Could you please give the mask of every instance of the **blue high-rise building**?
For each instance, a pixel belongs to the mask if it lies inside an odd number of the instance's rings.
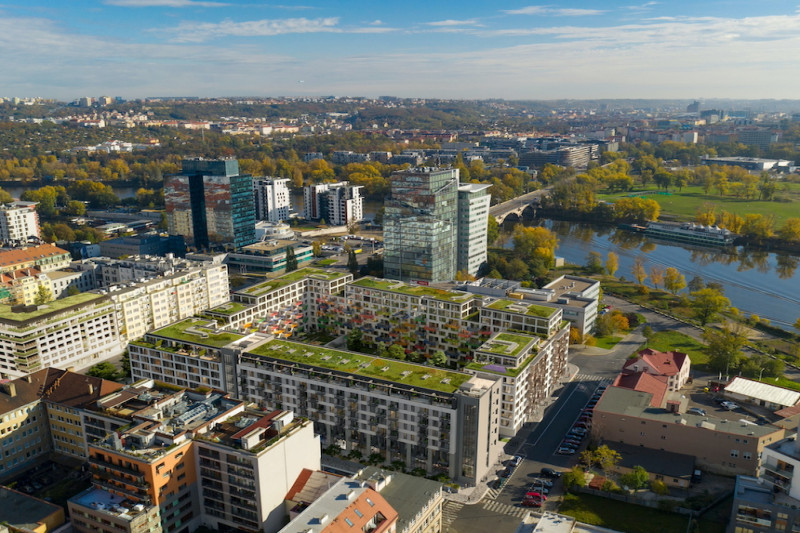
[[[210,249],[224,247],[238,248],[255,242],[255,210],[253,194],[252,176],[239,174],[238,160],[232,159],[211,160],[198,158],[183,160],[181,174],[166,177],[165,186],[165,199],[169,234],[183,235],[189,245],[199,249]]]

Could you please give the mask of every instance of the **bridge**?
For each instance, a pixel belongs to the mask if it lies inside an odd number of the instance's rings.
[[[526,211],[532,217],[540,205],[541,199],[549,193],[549,188],[545,188],[540,190],[530,192],[491,207],[490,210],[490,215],[494,217],[498,223],[502,225],[505,221],[512,222],[519,221],[526,215]]]

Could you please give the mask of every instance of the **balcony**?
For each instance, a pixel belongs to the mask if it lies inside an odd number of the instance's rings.
[[[97,456],[89,458],[90,465],[93,469],[94,472],[101,472],[105,470],[111,470],[131,476],[139,480],[144,481],[145,477],[143,472],[129,468],[100,459]]]

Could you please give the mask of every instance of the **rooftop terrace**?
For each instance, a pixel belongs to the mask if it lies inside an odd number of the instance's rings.
[[[313,277],[317,279],[322,279],[330,281],[346,276],[347,273],[329,271],[312,268],[303,268],[298,270],[285,274],[276,278],[261,282],[246,288],[238,290],[237,292],[251,296],[259,296],[301,280],[306,277]]]
[[[97,300],[104,298],[103,295],[94,293],[83,293],[58,299],[39,306],[34,310],[23,312],[14,312],[11,305],[4,304],[0,304],[0,319],[8,321],[14,321],[23,322],[42,317],[49,314],[67,310],[74,306],[79,306]]]
[[[478,351],[486,352],[509,357],[517,357],[532,341],[537,346],[540,338],[527,335],[502,332],[495,335],[478,348]]]
[[[146,511],[147,507],[105,490],[92,487],[72,498],[70,501],[84,507],[94,510],[102,511],[111,515],[128,521],[133,520],[136,516]]]
[[[468,374],[378,357],[282,340],[272,340],[253,349],[249,353],[323,368],[403,384],[409,386],[450,393],[454,393],[460,386],[472,377]]]
[[[208,312],[226,315],[233,315],[253,306],[237,302],[227,302],[229,303],[222,304],[208,310],[205,312]]]
[[[558,311],[556,308],[550,308],[517,300],[499,299],[493,302],[486,307],[490,309],[511,312],[544,318],[549,318]]]
[[[376,279],[376,278],[365,277],[351,283],[351,285],[367,288],[371,288],[415,296],[420,297],[425,297],[459,303],[480,297],[476,295],[464,292],[442,289],[428,286],[416,285],[410,285],[400,281]]]
[[[220,348],[237,341],[245,336],[233,332],[220,330],[216,328],[216,322],[207,319],[193,318],[189,318],[165,327],[151,332],[152,335],[189,343],[193,343]]]

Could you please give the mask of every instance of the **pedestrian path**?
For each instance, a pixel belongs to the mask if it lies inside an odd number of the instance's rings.
[[[442,515],[442,530],[447,531],[450,525],[455,521],[458,516],[459,511],[464,507],[464,504],[462,503],[451,501],[446,501],[443,508]]]
[[[593,374],[582,373],[578,373],[573,379],[573,381],[584,382],[599,382],[604,380],[600,376]]]
[[[511,504],[503,503],[496,501],[485,501],[483,504],[483,508],[489,511],[510,516],[522,518],[528,513],[528,509]]]
[[[501,489],[497,489],[489,488],[486,493],[484,497],[484,500],[495,500],[501,491]]]

